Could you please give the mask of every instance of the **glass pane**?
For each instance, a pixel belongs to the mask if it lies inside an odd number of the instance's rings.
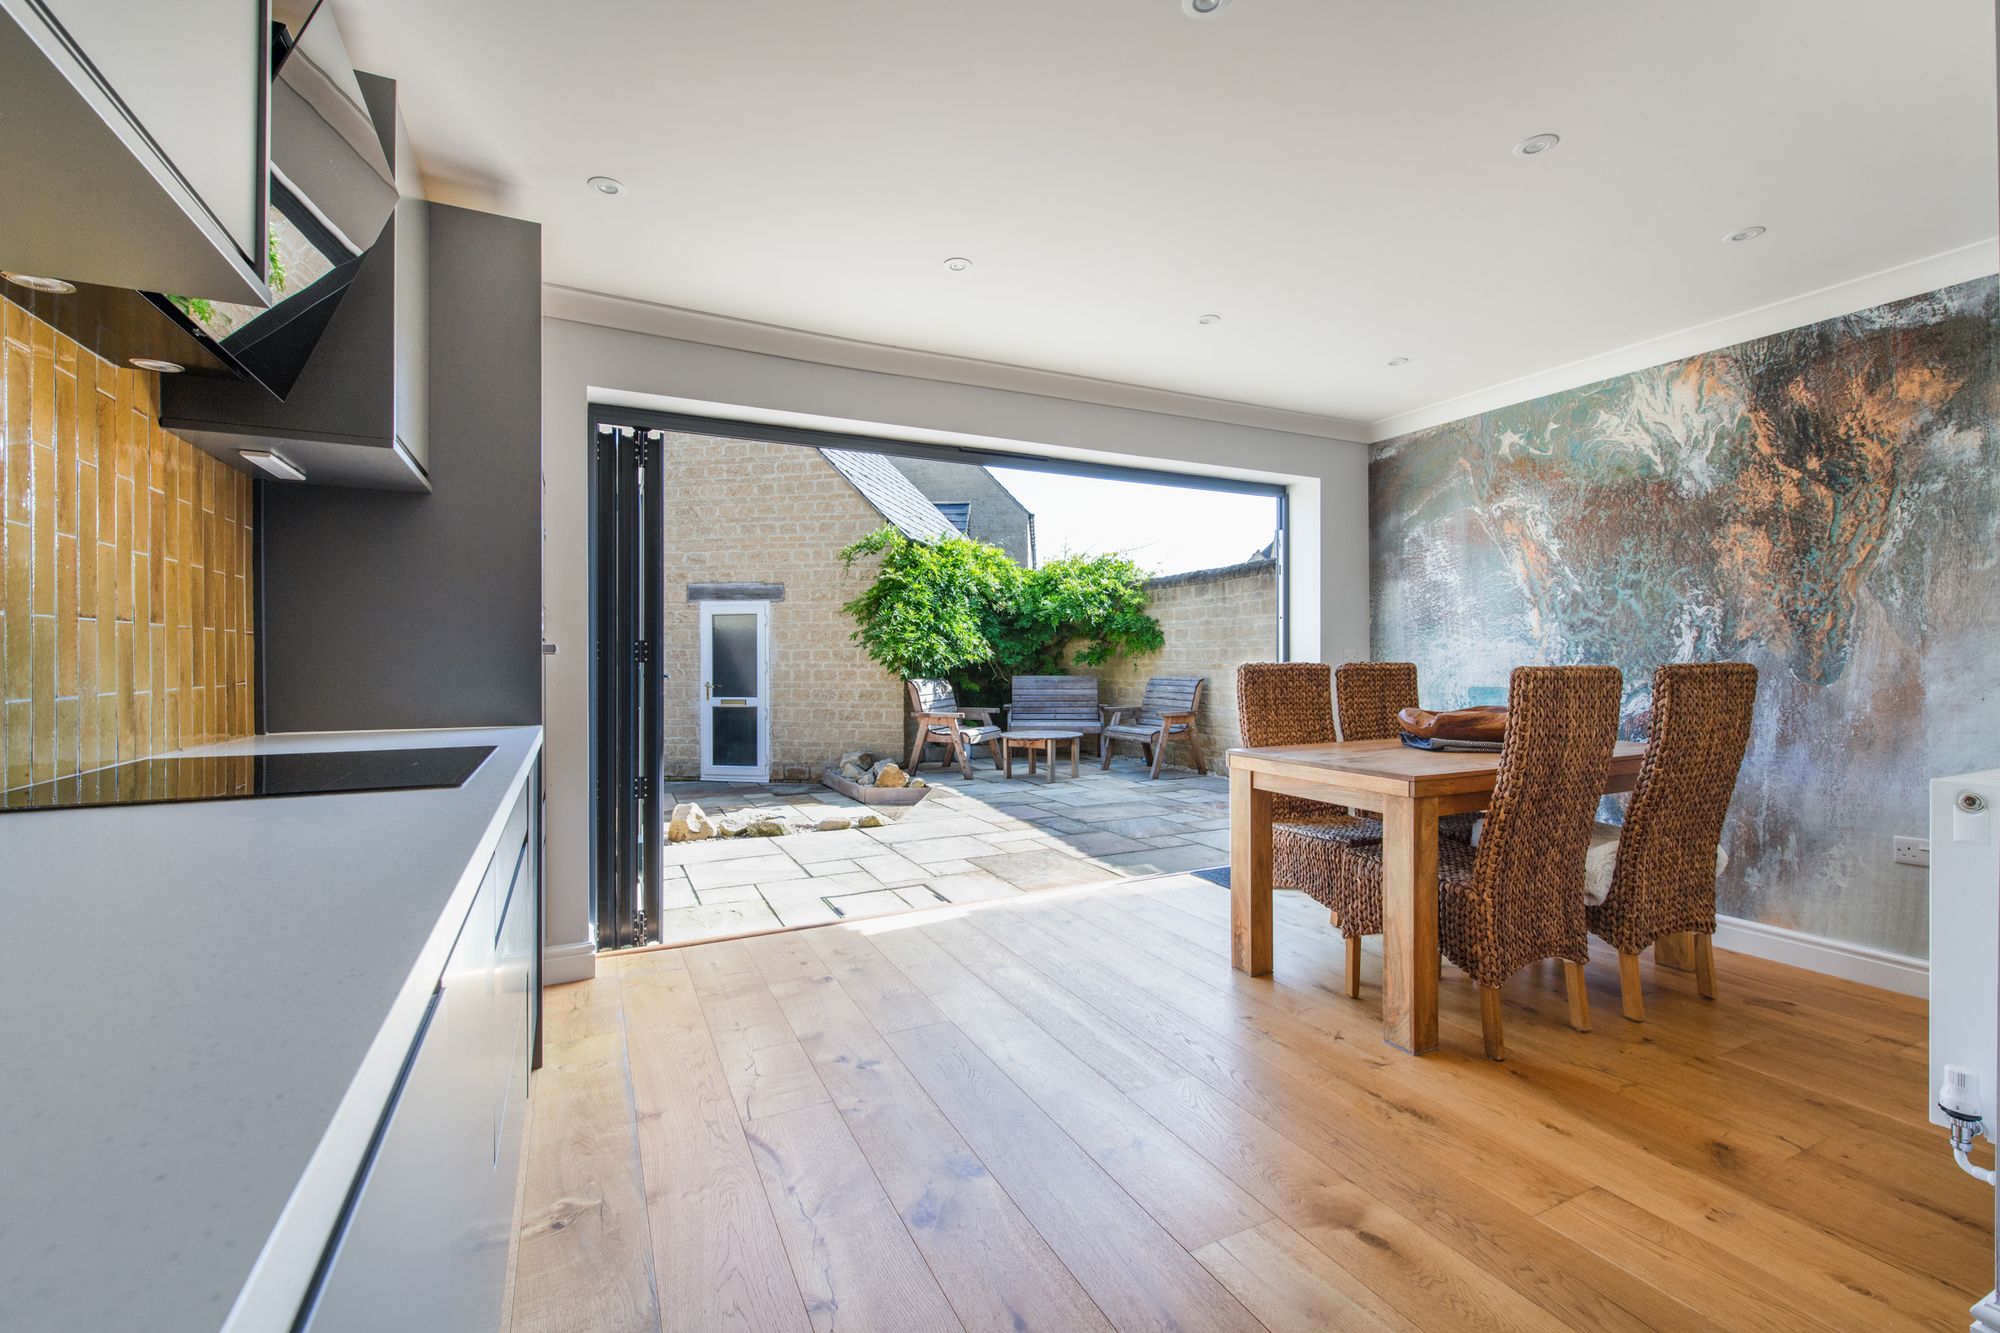
[[[712,712],[712,753],[710,762],[717,767],[754,767],[757,762],[758,736],[758,709],[750,707],[713,707]]]
[[[712,616],[712,697],[755,697],[758,691],[757,648],[757,615],[753,613],[731,613]]]
[[[320,249],[313,239],[290,220],[274,202],[267,214],[270,286],[276,301],[269,308],[174,296],[168,298],[218,343],[290,298],[305,291],[349,256],[330,254]]]

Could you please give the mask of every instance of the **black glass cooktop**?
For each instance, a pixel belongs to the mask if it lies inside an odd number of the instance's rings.
[[[174,756],[140,760],[0,792],[0,813],[65,808],[452,787],[461,786],[493,752],[493,746],[472,746],[336,752],[311,752],[247,755]]]

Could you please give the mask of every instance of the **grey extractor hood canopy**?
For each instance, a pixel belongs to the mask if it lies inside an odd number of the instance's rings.
[[[111,362],[172,362],[191,376],[216,376],[250,381],[279,399],[287,395],[369,249],[381,234],[398,201],[389,148],[381,141],[330,7],[310,0],[274,0],[270,27],[269,158],[254,165],[269,172],[266,216],[268,301],[242,303],[168,291],[133,290],[78,281],[70,293],[7,289],[10,298]]]

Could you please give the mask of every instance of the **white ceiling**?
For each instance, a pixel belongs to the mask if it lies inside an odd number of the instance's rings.
[[[1781,304],[1876,273],[1868,299],[1994,268],[1997,200],[1994,7],[1985,0],[1237,0],[1215,18],[1192,20],[1171,0],[335,0],[356,65],[395,77],[430,195],[542,221],[549,283],[843,338],[1288,410],[1377,433],[1518,380],[1544,390],[1561,371],[1621,349],[1775,306],[1722,326],[1741,336],[1832,313]],[[1524,160],[1511,147],[1544,130],[1563,136],[1554,152]],[[615,199],[585,187],[600,172],[629,186]],[[1721,238],[1750,223],[1770,232],[1742,245]],[[955,254],[975,260],[963,275],[942,267]]]

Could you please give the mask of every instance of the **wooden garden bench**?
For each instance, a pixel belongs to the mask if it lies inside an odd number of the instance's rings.
[[[1109,770],[1112,743],[1123,740],[1139,743],[1153,779],[1159,777],[1168,741],[1183,741],[1189,746],[1196,772],[1207,773],[1199,738],[1197,722],[1199,704],[1205,683],[1205,677],[1154,677],[1149,680],[1139,706],[1106,709],[1104,729],[1100,738],[1101,769]]]
[[[1095,739],[1102,752],[1103,717],[1100,709],[1097,678],[1090,676],[1038,676],[1020,675],[1013,678],[1007,716],[1008,730],[1046,729],[1076,732]]]
[[[911,679],[906,682],[913,716],[916,720],[916,734],[906,769],[913,774],[918,769],[926,744],[945,745],[950,755],[943,763],[956,763],[965,779],[971,778],[970,751],[982,743],[988,745],[997,768],[1001,761],[998,739],[1002,729],[993,723],[993,707],[960,707],[950,682],[939,679]],[[974,718],[973,725],[966,725],[966,718]]]

